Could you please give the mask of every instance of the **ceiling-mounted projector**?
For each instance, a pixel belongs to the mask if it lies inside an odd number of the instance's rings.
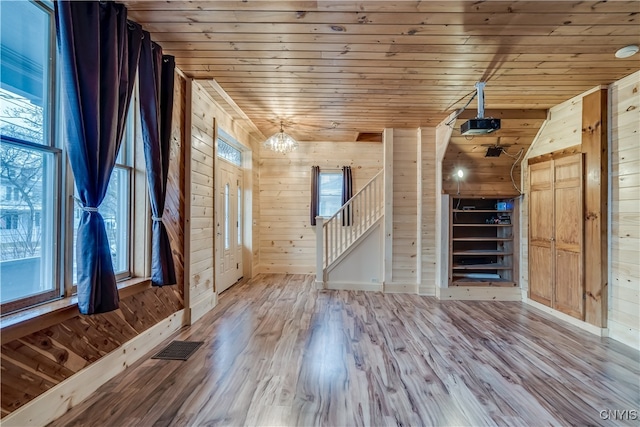
[[[481,135],[490,133],[500,129],[500,119],[485,118],[483,119],[471,119],[461,125],[461,135]]]
[[[482,135],[494,132],[499,129],[501,123],[500,119],[488,118],[484,118],[484,100],[483,91],[485,84],[484,82],[477,82],[476,85],[478,100],[478,115],[475,119],[471,119],[461,125],[461,135]]]

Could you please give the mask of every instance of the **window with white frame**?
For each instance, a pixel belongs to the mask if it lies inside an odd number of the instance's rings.
[[[319,216],[326,217],[331,217],[339,210],[342,205],[342,197],[343,175],[341,172],[320,172],[319,187]]]
[[[62,189],[62,151],[56,145],[52,126],[55,100],[54,45],[55,40],[53,11],[41,3],[27,2],[0,2],[0,68],[0,184],[4,196],[0,202],[0,267],[2,274],[0,297],[3,312],[20,308],[61,296],[61,290],[58,269],[61,253],[55,249],[60,248],[61,222],[59,218]]]
[[[73,177],[66,161],[62,138],[56,138],[60,131],[54,124],[63,122],[57,115],[57,72],[55,68],[55,26],[52,3],[38,1],[0,2],[0,269],[2,276],[0,284],[0,301],[2,314],[58,298],[71,296],[76,282],[76,231],[82,213],[78,203],[72,209],[68,202],[73,194]],[[137,97],[134,91],[122,143],[104,200],[99,209],[104,219],[117,280],[130,277],[133,273],[144,274],[144,253],[133,254],[134,226],[145,229],[149,212],[142,209],[136,210],[134,219],[133,200],[148,197],[144,184],[134,186],[134,181],[140,181],[139,174],[134,174],[136,155],[136,108]]]
[[[99,211],[104,220],[116,279],[123,279],[131,276],[131,238],[132,217],[133,171],[134,173],[133,160],[135,153],[135,126],[136,116],[134,107],[136,102],[135,89],[129,109],[122,142],[110,180],[104,200],[99,207]],[[76,202],[74,218],[73,283],[77,283],[77,272],[76,267],[77,263],[75,247],[78,227],[82,212],[81,206]]]

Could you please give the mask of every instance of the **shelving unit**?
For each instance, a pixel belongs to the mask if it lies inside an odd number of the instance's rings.
[[[517,274],[517,259],[514,249],[515,224],[517,224],[516,212],[513,199],[486,199],[452,198],[450,209],[450,235],[449,286],[489,286],[510,287],[517,286],[516,280]]]

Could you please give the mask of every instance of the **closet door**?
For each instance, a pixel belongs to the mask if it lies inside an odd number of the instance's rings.
[[[583,184],[583,160],[582,153],[531,165],[529,169],[530,185],[529,214],[529,298],[563,312],[584,321],[584,271],[583,248],[584,231]]]
[[[579,319],[584,320],[584,315],[583,242],[584,228],[583,211],[583,168],[582,154],[571,155],[554,161],[554,200],[555,222],[555,265],[554,308]]]
[[[529,298],[548,306],[552,306],[552,282],[554,274],[553,269],[553,199],[553,174],[552,161],[548,161],[531,165],[529,169],[530,184],[529,219]]]

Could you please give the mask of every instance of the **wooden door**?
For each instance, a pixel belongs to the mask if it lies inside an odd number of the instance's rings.
[[[548,161],[531,165],[529,171],[530,184],[529,217],[529,298],[546,305],[552,306],[553,254],[553,176],[552,161]]]
[[[554,161],[554,199],[555,221],[555,269],[554,308],[579,319],[584,320],[583,239],[583,188],[582,153],[568,157],[565,157]]]
[[[531,165],[529,170],[530,182],[529,221],[529,298],[582,320],[584,319],[583,238],[584,233],[583,204],[583,179],[582,154],[574,155]]]
[[[218,173],[216,197],[216,292],[221,293],[239,280],[243,276],[241,227],[242,221],[242,206],[240,202],[242,195],[242,169],[223,160],[218,160]]]

